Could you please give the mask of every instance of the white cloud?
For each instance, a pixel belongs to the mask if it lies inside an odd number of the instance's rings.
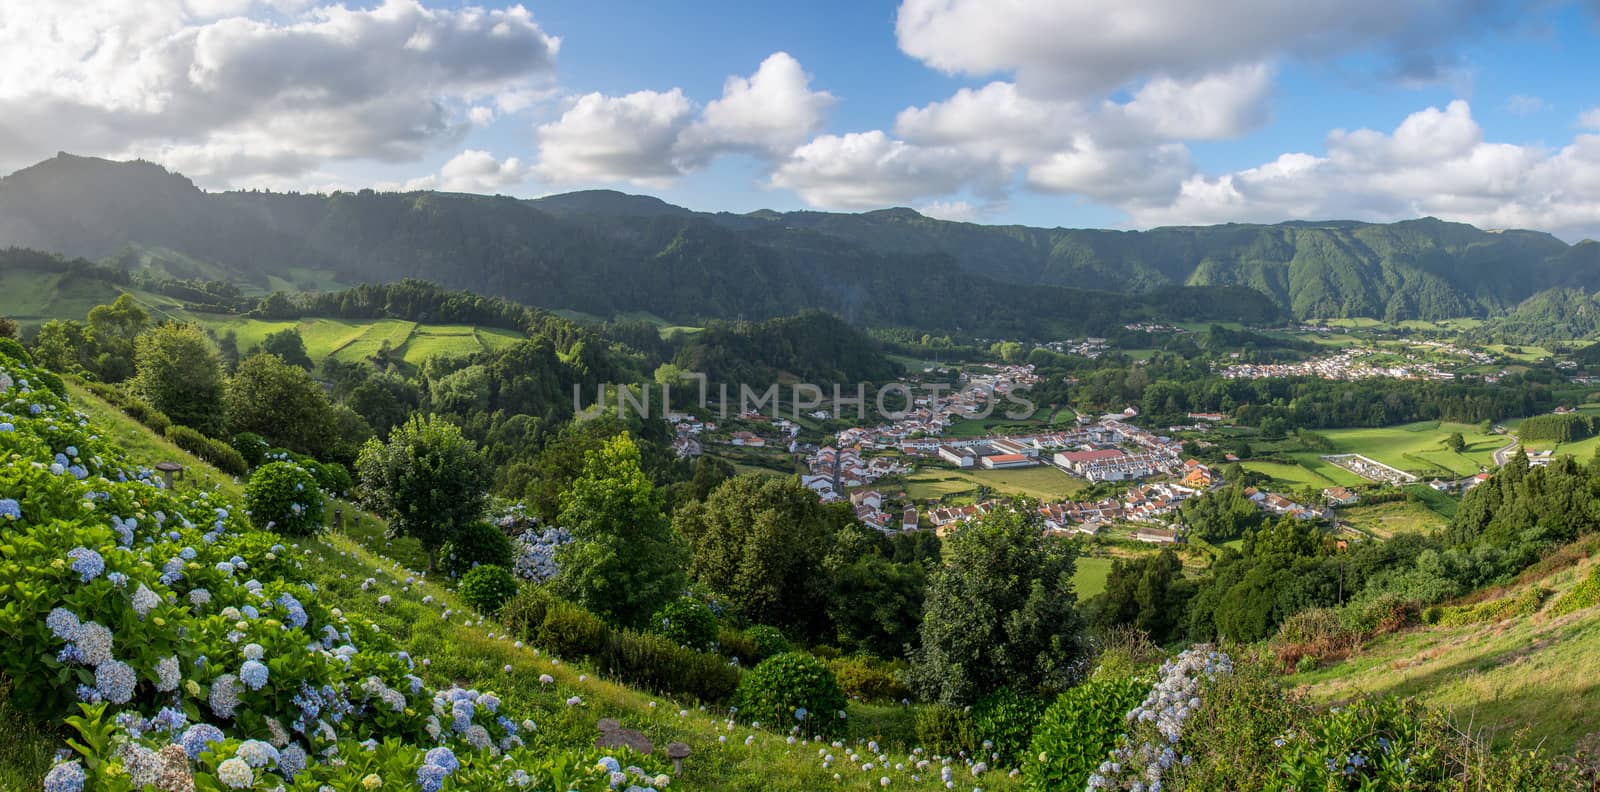
[[[1144,147],[1116,148],[1103,146],[1086,137],[1079,139],[1073,147],[1056,152],[1027,170],[1027,184],[1041,191],[1072,193],[1102,201],[1139,203],[1171,200],[1177,193],[1182,182],[1193,170],[1188,149],[1180,143],[1167,143]]]
[[[922,147],[897,140],[876,129],[871,132],[821,136],[795,150],[773,173],[771,186],[795,191],[806,202],[819,207],[843,209],[861,209],[910,204],[929,197],[947,195],[972,184],[993,182],[994,164],[954,147]]]
[[[1081,133],[1089,122],[1086,111],[1076,103],[1035,99],[1021,94],[1013,83],[996,81],[976,90],[964,88],[948,99],[918,108],[907,108],[896,117],[895,134],[914,144],[928,146],[960,146],[967,150],[993,156],[1011,165],[1023,163],[1070,142],[1074,135]]]
[[[1189,80],[1160,77],[1145,82],[1126,105],[1106,101],[1103,111],[1110,124],[1122,127],[1103,137],[1147,136],[1164,140],[1224,139],[1240,136],[1264,124],[1267,119],[1267,100],[1270,93],[1273,70],[1266,62],[1244,64]]]
[[[1391,132],[1335,130],[1328,135],[1326,154],[1289,153],[1261,166],[1213,176],[1194,175],[1184,181],[1178,197],[1164,204],[1123,204],[1138,225],[1343,218],[1382,221],[1429,215],[1493,228],[1526,227],[1545,229],[1570,236],[1600,233],[1600,135],[1580,134],[1559,150],[1486,141],[1466,102],[1456,101],[1442,109],[1431,107],[1412,114]]]
[[[1510,3],[1499,0],[1315,0],[1292,4],[1277,0],[1221,0],[1203,3],[1182,0],[903,0],[896,16],[896,35],[901,50],[946,73],[976,75],[1014,73],[1020,86],[1030,94],[1080,97],[1101,95],[1161,74],[1186,80],[1280,57],[1323,58],[1372,49],[1393,57],[1393,75],[1404,79],[1437,78],[1455,65],[1447,46],[1452,39],[1506,18]]]
[[[1551,108],[1543,98],[1535,95],[1521,94],[1514,94],[1507,99],[1506,109],[1515,115],[1524,116],[1532,115]]]
[[[540,155],[537,170],[543,178],[555,182],[611,181],[660,186],[682,173],[673,156],[679,134],[689,126],[693,108],[680,89],[675,88],[667,92],[641,91],[614,98],[596,92],[582,96],[556,121],[537,128]]]
[[[769,159],[785,156],[820,128],[835,98],[827,92],[810,90],[810,79],[796,59],[780,51],[766,58],[751,77],[730,76],[725,82],[722,97],[707,104],[696,117],[694,105],[678,87],[667,92],[641,91],[616,98],[597,93],[581,96],[557,121],[538,127],[540,155],[537,170],[546,179],[556,182],[607,181],[658,187],[727,153],[745,152]]]
[[[777,52],[765,59],[750,78],[731,76],[726,80],[722,97],[707,104],[700,119],[685,134],[679,146],[690,156],[708,157],[726,150],[744,150],[763,155],[784,155],[803,142],[820,128],[835,99],[829,92],[810,90],[810,79],[796,59],[784,52]]]
[[[980,213],[979,208],[966,201],[935,201],[915,208],[921,215],[942,220],[961,222],[970,222],[975,220]]]
[[[497,10],[427,8],[415,0],[388,0],[370,9],[280,1],[89,0],[81,3],[0,3],[0,165],[17,166],[61,150],[115,156],[148,156],[211,185],[270,180],[311,173],[325,162],[342,159],[409,160],[461,136],[465,106],[474,99],[550,80],[560,41],[544,32],[522,5]],[[241,15],[266,11],[262,19]]]
[[[444,164],[438,173],[409,180],[400,185],[388,184],[377,185],[379,189],[406,191],[436,189],[451,192],[465,192],[487,194],[495,193],[504,187],[520,184],[530,175],[530,169],[514,156],[501,162],[487,151],[469,149],[461,152]]]

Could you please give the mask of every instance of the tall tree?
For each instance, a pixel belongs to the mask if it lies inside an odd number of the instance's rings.
[[[1075,568],[1075,546],[1043,534],[1040,515],[1031,501],[1021,498],[1010,508],[997,510],[961,528],[947,540],[949,561],[931,575],[925,602],[920,646],[914,656],[909,680],[922,697],[950,705],[967,705],[1002,687],[1046,692],[1063,690],[1074,681],[1076,665],[1085,652],[1072,579]]]
[[[149,325],[149,315],[130,294],[123,293],[110,305],[99,305],[88,311],[87,336],[93,351],[91,369],[105,381],[123,381],[134,373],[134,344],[137,337]]]
[[[468,525],[480,518],[484,510],[490,478],[488,467],[477,446],[462,435],[458,427],[435,415],[413,417],[393,429],[386,443],[371,438],[360,450],[356,465],[362,502],[387,517],[392,535],[415,537],[428,554],[429,571],[436,570],[438,550]]]
[[[252,352],[273,354],[277,355],[287,363],[309,371],[313,370],[313,363],[308,353],[302,337],[297,328],[291,327],[265,335],[260,345]]]
[[[692,576],[714,594],[734,604],[749,621],[809,631],[827,604],[827,588],[822,563],[832,544],[827,513],[814,494],[793,479],[748,473],[725,481],[704,501],[681,507],[674,521],[692,547],[690,569]]]
[[[662,509],[662,498],[642,469],[639,450],[626,432],[606,441],[600,448],[589,453],[580,476],[561,497],[560,524],[570,531],[575,541],[562,548],[559,559],[561,571],[556,581],[557,589],[576,602],[620,625],[641,626],[655,610],[682,593],[687,581],[683,571],[684,549],[681,541]]]
[[[221,361],[205,334],[196,324],[164,323],[139,336],[136,345],[136,374],[132,385],[143,398],[174,421],[209,435],[217,435],[224,429],[226,421],[223,399],[225,390]]]
[[[83,370],[87,361],[87,341],[83,325],[77,321],[67,320],[49,320],[41,326],[34,343],[32,354],[36,362],[43,367],[62,373],[77,372]]]
[[[276,355],[257,354],[241,362],[229,383],[225,402],[229,428],[233,433],[252,432],[292,450],[316,456],[325,454],[336,442],[336,426],[325,392],[304,369],[289,365]]]

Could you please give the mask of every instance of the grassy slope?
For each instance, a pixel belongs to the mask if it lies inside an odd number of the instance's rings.
[[[1508,590],[1511,597],[1530,586],[1542,585],[1557,593],[1546,600],[1544,612],[1501,622],[1454,627],[1429,626],[1381,637],[1353,657],[1321,669],[1287,678],[1285,684],[1295,685],[1319,700],[1340,701],[1365,693],[1417,695],[1426,702],[1446,708],[1480,729],[1491,729],[1503,737],[1527,727],[1533,740],[1544,740],[1548,748],[1563,752],[1596,728],[1592,714],[1600,704],[1600,680],[1585,672],[1600,653],[1600,608],[1592,608],[1561,617],[1547,615],[1551,603],[1589,573],[1590,567],[1600,559],[1591,559],[1581,565]]]
[[[1506,444],[1510,439],[1502,435],[1481,434],[1477,425],[1429,421],[1390,427],[1326,430],[1319,433],[1330,438],[1341,453],[1358,453],[1402,470],[1420,473],[1430,467],[1445,468],[1460,476],[1475,474],[1480,466],[1493,466],[1492,453]],[[1461,432],[1466,443],[1466,449],[1460,454],[1445,449],[1443,442],[1453,432]]]
[[[1338,510],[1339,518],[1380,538],[1389,538],[1396,534],[1411,533],[1427,533],[1445,526],[1448,520],[1423,504],[1402,501],[1371,505],[1342,508]]]
[[[235,333],[240,350],[246,352],[258,345],[270,333],[291,328],[299,330],[312,362],[319,363],[331,355],[344,362],[359,361],[376,353],[384,341],[401,352],[406,362],[417,365],[433,355],[462,355],[503,348],[524,337],[515,331],[469,325],[428,325],[393,319],[373,320],[352,320],[328,318],[309,318],[297,320],[269,320],[195,313],[192,317],[219,333],[230,330]]]
[[[463,617],[471,611],[446,587],[426,581],[407,586],[404,581],[413,575],[396,558],[420,565],[421,551],[411,540],[385,541],[377,518],[363,514],[360,527],[299,544],[324,595],[345,610],[370,616],[406,644],[415,657],[431,659],[430,682],[456,682],[495,691],[518,710],[526,710],[545,732],[555,730],[575,746],[593,740],[595,720],[609,716],[646,733],[660,747],[673,740],[688,742],[694,752],[673,788],[744,790],[878,789],[883,767],[868,772],[844,762],[822,769],[817,745],[789,745],[783,737],[737,724],[730,728],[718,714],[600,679],[591,667],[555,661],[532,647],[519,647],[493,622]],[[242,499],[242,485],[155,435],[75,385],[72,400],[138,463],[174,460],[190,466],[189,486],[208,483]],[[887,738],[909,733],[911,711],[902,707],[854,704],[849,708],[851,740],[885,739],[891,763],[914,764],[907,746],[889,747]],[[914,783],[908,770],[892,773],[895,788],[940,789],[936,763]],[[1020,782],[993,772],[983,777],[982,788],[997,791],[1020,789]],[[562,703],[573,694],[584,699],[581,707],[569,708]],[[549,674],[557,680],[549,687],[538,684],[539,674]],[[363,592],[359,583],[370,576],[377,584]],[[387,608],[377,605],[382,594],[393,597]]]

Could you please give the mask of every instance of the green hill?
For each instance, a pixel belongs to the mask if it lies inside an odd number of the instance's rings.
[[[962,263],[950,252],[884,250],[799,226],[741,222],[669,207],[651,199],[596,192],[546,202],[435,192],[308,195],[253,192],[208,193],[148,162],[122,163],[63,155],[0,179],[0,242],[97,260],[114,259],[131,268],[152,267],[149,250],[165,251],[159,271],[225,277],[257,289],[286,284],[389,282],[414,277],[540,307],[570,309],[602,317],[643,310],[683,325],[707,319],[763,319],[815,308],[835,313],[856,324],[918,327],[1001,335],[1099,331],[1142,317],[1268,321],[1279,313],[1259,292],[1225,286],[1188,289],[1180,280],[1136,294],[1109,293],[1120,284],[1093,279],[1056,283],[1012,280]]]
[[[654,772],[673,772],[660,747],[650,758],[594,747],[597,721],[609,717],[644,733],[658,746],[682,740],[694,751],[671,788],[749,790],[879,789],[881,776],[892,777],[895,788],[944,789],[937,772],[922,772],[906,741],[913,709],[849,703],[848,738],[854,746],[878,739],[894,767],[870,768],[846,762],[825,766],[815,744],[789,739],[783,729],[735,724],[722,712],[605,680],[589,663],[563,661],[509,636],[504,626],[476,615],[450,588],[428,579],[394,559],[417,560],[420,554],[413,540],[385,540],[382,522],[343,503],[350,530],[290,542],[288,551],[270,552],[273,536],[241,531],[217,546],[249,557],[251,574],[276,595],[314,585],[315,598],[301,594],[318,620],[330,612],[376,637],[350,636],[374,655],[356,662],[368,674],[396,675],[393,650],[415,659],[415,673],[426,686],[460,686],[497,694],[504,712],[535,723],[525,734],[532,750],[515,752],[517,767],[531,761],[537,789],[608,789],[606,774],[595,769],[596,759],[609,753]],[[72,407],[82,411],[88,427],[70,437],[102,457],[93,460],[97,470],[124,463],[147,466],[171,460],[187,467],[173,497],[242,515],[240,483],[147,430],[77,385],[69,386]],[[34,733],[9,720],[1,725],[13,739],[0,749],[0,789],[34,789],[65,733]],[[369,769],[391,780],[381,788],[411,788],[421,756],[404,745],[408,733],[396,720],[374,732],[389,737],[375,753],[364,752],[350,735],[342,755],[376,761],[354,764],[344,777],[351,784]],[[484,752],[480,763],[497,769],[445,788],[478,789],[499,786],[508,765]],[[50,454],[34,443],[29,419],[18,417],[6,453]],[[116,640],[117,656],[132,659],[141,622],[130,613]],[[982,780],[986,790],[1020,790],[1020,781],[995,772]],[[22,525],[31,531],[33,508],[53,496],[24,495],[7,488],[27,506]],[[1,686],[12,698],[0,693],[0,717],[16,718],[17,688]],[[0,564],[19,553],[19,528],[9,526]],[[219,598],[227,584],[191,565],[189,574],[204,578]],[[237,734],[270,734],[260,720],[242,721]],[[297,668],[272,656],[271,675],[299,673]],[[199,715],[206,694],[184,700],[192,718]],[[112,498],[120,511],[137,507],[120,489]],[[139,512],[140,522],[153,527],[163,518]],[[217,773],[215,758],[194,768]],[[346,725],[369,716],[364,712],[346,717]],[[385,642],[393,647],[389,654],[375,654]],[[110,528],[97,529],[114,545]],[[415,705],[427,715],[426,697]],[[457,746],[466,769],[467,750]],[[341,735],[361,734],[340,726]]]
[[[1594,608],[1600,558],[1590,557],[1571,567],[1546,574],[1523,575],[1515,584],[1476,594],[1466,601],[1506,607],[1506,612],[1459,624],[1432,624],[1381,636],[1347,659],[1285,679],[1324,703],[1344,701],[1366,694],[1415,695],[1505,739],[1526,728],[1530,737],[1558,751],[1571,750],[1595,731],[1590,713],[1600,704],[1600,684],[1573,670],[1590,666],[1600,654],[1600,609]],[[1533,604],[1515,610],[1508,604],[1520,601]],[[1591,606],[1566,611],[1585,601]],[[1472,605],[1454,607],[1460,613]]]

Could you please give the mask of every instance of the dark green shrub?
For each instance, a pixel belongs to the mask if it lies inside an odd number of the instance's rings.
[[[539,633],[553,598],[543,589],[532,586],[523,586],[513,597],[504,604],[500,612],[499,618],[514,634],[526,640],[538,642]]]
[[[575,660],[594,656],[603,647],[607,632],[607,626],[599,617],[577,605],[561,600],[552,600],[546,608],[545,616],[536,641],[550,651],[564,658]]]
[[[1038,697],[1020,694],[1008,687],[983,697],[973,709],[974,731],[987,756],[998,754],[996,761],[1005,767],[1018,767],[1029,749],[1033,728],[1050,703]]]
[[[312,475],[301,466],[290,462],[273,462],[261,466],[255,470],[245,488],[245,503],[252,522],[257,528],[292,536],[308,536],[317,533],[323,526],[324,499]]]
[[[919,744],[932,753],[944,756],[954,756],[964,751],[972,755],[978,745],[974,737],[974,727],[970,713],[963,709],[934,704],[921,708],[916,715],[916,736]]]
[[[708,651],[712,649],[718,637],[716,616],[705,603],[691,597],[682,597],[665,605],[651,617],[650,630],[680,645],[699,651]]]
[[[1105,676],[1092,678],[1062,693],[1047,709],[1034,727],[1030,748],[1022,768],[1027,787],[1038,792],[1084,788],[1089,776],[1115,746],[1118,736],[1126,732],[1126,714],[1141,702],[1148,691],[1148,685],[1130,678]]]
[[[1558,598],[1551,608],[1552,615],[1559,616],[1569,614],[1595,605],[1600,602],[1600,566],[1595,566],[1588,577]]]
[[[597,661],[598,668],[608,676],[628,684],[646,688],[665,695],[688,696],[707,703],[720,703],[729,699],[739,687],[739,670],[719,655],[697,651],[680,645],[665,636],[628,630],[610,632]]]
[[[162,412],[140,399],[130,395],[124,395],[118,406],[124,413],[146,427],[163,435],[171,425],[170,419]]]
[[[803,734],[837,735],[843,732],[845,720],[841,717],[847,702],[831,670],[821,661],[809,654],[792,652],[767,658],[745,675],[739,687],[738,698],[741,718],[765,724],[773,730],[783,731],[797,726]]]
[[[761,658],[754,642],[748,636],[747,632],[722,624],[718,628],[717,651],[725,657],[736,660],[742,665],[752,666],[758,663]]]
[[[514,562],[514,550],[512,541],[500,528],[486,521],[481,521],[467,524],[451,541],[444,544],[440,552],[441,563],[447,575],[453,578],[461,577],[477,566],[488,564],[510,569]]]
[[[248,467],[243,457],[233,447],[208,437],[189,427],[173,424],[166,429],[165,436],[176,445],[230,475],[241,476],[248,473]]]
[[[248,432],[238,433],[233,438],[231,444],[240,454],[251,467],[256,467],[266,461],[266,455],[270,448],[270,444],[259,434]]]
[[[857,655],[829,660],[828,664],[835,674],[842,691],[850,698],[868,702],[879,701],[899,702],[910,697],[910,691],[899,678],[906,665],[892,663],[868,656]]]
[[[497,613],[504,604],[516,594],[517,588],[516,580],[505,567],[492,564],[485,564],[472,569],[462,579],[458,591],[468,603],[481,612],[491,615]]]
[[[319,487],[329,494],[339,497],[347,497],[353,488],[353,480],[347,468],[338,462],[312,462],[306,465],[318,482]]]
[[[0,337],[0,354],[25,365],[31,366],[33,362],[31,356],[22,345],[16,339],[8,337]],[[32,376],[37,376],[43,370],[35,370]]]
[[[1281,784],[1269,784],[1270,769],[1278,765],[1282,754],[1273,742],[1311,715],[1309,708],[1280,687],[1277,664],[1265,653],[1235,655],[1232,674],[1220,675],[1202,686],[1201,706],[1185,722],[1183,739],[1187,745],[1202,746],[1189,766],[1173,768],[1175,774],[1164,782],[1165,788],[1246,792],[1268,789],[1285,789]]]
[[[794,651],[793,645],[778,628],[765,625],[755,625],[745,631],[755,650],[755,655],[761,660]],[[752,658],[749,663],[753,664],[760,661]]]

